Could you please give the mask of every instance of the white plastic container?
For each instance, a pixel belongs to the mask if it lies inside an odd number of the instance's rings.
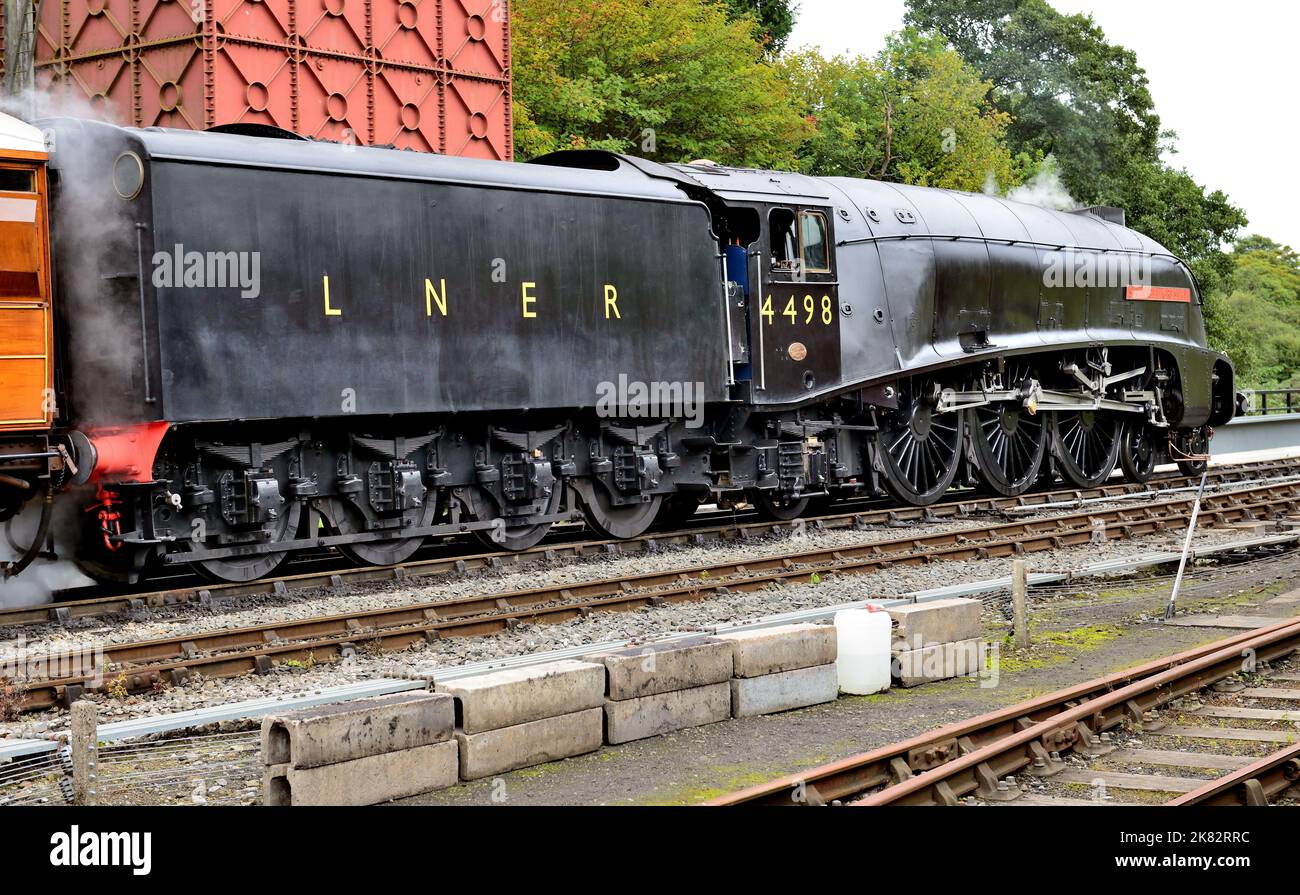
[[[834,615],[834,623],[837,633],[838,655],[837,659],[839,688],[843,694],[866,695],[887,690],[891,682],[891,616],[885,611],[872,606],[864,609],[841,610]]]

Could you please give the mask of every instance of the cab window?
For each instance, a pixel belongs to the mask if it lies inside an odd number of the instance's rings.
[[[771,250],[772,266],[774,272],[797,273],[799,268],[799,252],[795,232],[795,214],[787,209],[774,209],[770,215]]]
[[[830,273],[827,220],[821,212],[805,212],[800,213],[800,238],[802,267],[805,273]]]

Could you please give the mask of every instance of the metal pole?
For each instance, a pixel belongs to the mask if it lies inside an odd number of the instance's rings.
[[[1014,636],[1017,648],[1024,649],[1030,646],[1029,628],[1027,617],[1027,565],[1024,559],[1017,559],[1013,561],[1012,588],[1014,628]]]
[[[97,765],[97,710],[94,703],[86,700],[78,700],[71,705],[71,722],[70,741],[73,771],[74,803],[78,805],[94,805],[98,802]]]
[[[1208,474],[1208,463],[1206,468],[1203,472],[1199,488],[1194,503],[1188,527],[1177,573],[1169,601],[1164,614],[1165,620],[1173,619],[1176,601],[1184,575],[1186,565],[1199,513],[1202,497]]]

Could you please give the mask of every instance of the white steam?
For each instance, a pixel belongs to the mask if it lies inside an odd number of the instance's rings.
[[[35,119],[53,117],[69,117],[99,120],[113,120],[113,106],[106,101],[93,102],[71,79],[42,87],[29,88],[16,95],[0,96],[0,112],[31,122]]]
[[[1011,200],[1054,210],[1067,211],[1080,207],[1080,203],[1071,196],[1062,182],[1057,165],[1052,157],[1048,156],[1041,167],[1029,180],[1006,193],[1005,197]],[[996,180],[991,171],[985,181],[984,193],[988,195],[1000,195]]]
[[[139,355],[121,346],[134,345],[128,321],[113,308],[86,298],[103,294],[105,275],[115,270],[111,258],[134,233],[121,205],[105,187],[103,150],[76,138],[65,141],[72,145],[59,145],[48,132],[46,137],[52,160],[60,167],[59,189],[50,211],[52,241],[62,266],[58,282],[63,291],[54,300],[81,311],[70,320],[65,339],[54,346],[65,362],[79,350],[93,357],[104,356],[106,363],[139,365]],[[70,559],[79,540],[80,494],[60,493],[55,496],[55,512],[51,527],[58,561],[39,558],[21,574],[0,583],[0,608],[50,602],[54,591],[93,584]],[[19,95],[0,98],[0,111],[31,122],[50,117],[103,119],[111,110],[104,106],[95,107],[74,84],[28,90]],[[35,537],[42,509],[40,499],[32,499],[8,525],[0,524],[0,563],[16,560]],[[84,375],[74,385],[83,389],[78,397],[80,414],[95,410],[105,396],[86,391],[98,387]]]
[[[91,585],[95,583],[80,571],[67,557],[71,556],[76,543],[77,511],[68,500],[60,501],[56,495],[54,520],[50,528],[59,560],[55,561],[39,557],[24,572],[6,581],[0,581],[0,609],[49,603],[55,591]],[[19,551],[14,550],[11,540],[24,550],[32,541],[38,529],[42,508],[40,500],[33,500],[17,516],[0,526],[7,531],[0,532],[0,563],[19,559]]]

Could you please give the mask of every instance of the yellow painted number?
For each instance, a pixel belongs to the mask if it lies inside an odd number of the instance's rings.
[[[782,313],[784,316],[788,317],[792,325],[797,322],[797,316],[795,300],[792,295]]]
[[[772,298],[769,294],[763,301],[761,308],[761,315],[769,325],[774,324],[774,313],[772,305]]]
[[[821,302],[821,314],[823,325],[831,325],[833,318],[833,304],[830,296],[823,296]]]

